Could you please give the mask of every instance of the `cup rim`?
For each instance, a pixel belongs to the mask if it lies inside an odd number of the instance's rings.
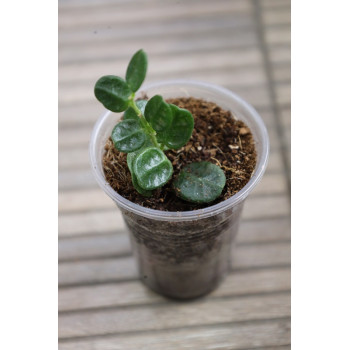
[[[242,106],[248,113],[252,122],[257,125],[260,131],[262,139],[262,151],[257,163],[253,174],[247,184],[241,190],[231,197],[217,204],[201,209],[186,211],[163,211],[144,207],[128,200],[117,193],[109,184],[100,170],[96,160],[96,140],[102,126],[108,117],[113,112],[106,110],[95,123],[91,136],[89,145],[90,161],[93,173],[99,185],[116,204],[124,209],[147,218],[165,221],[185,221],[196,220],[216,215],[238,204],[244,200],[261,179],[267,167],[269,152],[269,139],[266,127],[262,119],[256,110],[247,102],[235,93],[223,87],[213,84],[196,80],[178,79],[176,80],[168,80],[147,84],[140,89],[139,93],[152,89],[168,86],[186,86],[206,89],[226,96],[226,97],[234,100]]]

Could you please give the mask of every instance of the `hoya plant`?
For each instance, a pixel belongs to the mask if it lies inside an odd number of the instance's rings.
[[[139,50],[134,54],[127,67],[125,79],[112,75],[103,76],[96,82],[94,91],[97,99],[109,110],[115,112],[124,112],[123,118],[112,130],[111,138],[116,149],[127,154],[127,162],[131,175],[134,188],[143,196],[151,196],[154,189],[161,187],[169,181],[173,173],[173,168],[172,164],[164,152],[171,149],[178,149],[184,146],[191,137],[194,126],[194,120],[192,115],[189,111],[168,103],[160,95],[156,95],[148,100],[135,100],[135,94],[145,79],[147,68],[147,56],[143,50]],[[190,164],[183,169],[173,183],[174,190],[178,196],[185,200],[197,203],[203,203],[210,202],[217,198],[221,193],[226,181],[224,173],[221,168],[211,163],[203,161]]]

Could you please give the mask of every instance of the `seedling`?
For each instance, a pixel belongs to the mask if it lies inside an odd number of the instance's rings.
[[[94,92],[97,99],[109,110],[116,112],[124,112],[123,120],[118,123],[112,131],[111,138],[116,149],[127,154],[127,162],[135,189],[144,196],[151,196],[154,189],[161,187],[167,183],[173,174],[173,166],[163,151],[171,149],[178,149],[184,146],[191,137],[194,126],[194,119],[189,111],[168,103],[158,94],[147,100],[135,100],[135,94],[145,79],[147,68],[147,56],[143,50],[139,50],[133,56],[127,68],[125,80],[117,76],[109,75],[101,77],[96,83]],[[177,195],[186,200],[198,203],[210,202],[217,198],[221,193],[226,181],[223,171],[216,165],[206,162],[192,163],[184,168],[174,182],[173,186]]]

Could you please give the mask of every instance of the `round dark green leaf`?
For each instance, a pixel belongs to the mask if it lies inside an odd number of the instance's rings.
[[[124,112],[123,119],[124,120],[138,120],[140,119],[135,110],[131,107],[130,107]]]
[[[160,95],[154,95],[148,102],[146,106],[144,115],[146,119],[152,127],[156,132],[161,132],[167,130],[171,125],[173,118],[173,114],[169,104],[166,103]]]
[[[126,82],[122,78],[115,76],[109,75],[102,77],[96,82],[94,92],[97,99],[109,110],[116,112],[121,112],[127,109],[129,102],[129,97],[131,96],[132,92]]]
[[[132,180],[133,185],[137,192],[146,197],[150,197],[152,195],[152,191],[146,190],[139,186],[135,173],[133,169],[133,164],[136,157],[139,151],[135,151],[137,152],[132,152],[127,154],[127,164],[131,174]]]
[[[148,101],[146,100],[139,100],[135,101],[136,106],[137,106],[143,115],[144,115],[145,111],[145,108]]]
[[[185,200],[196,203],[207,203],[216,199],[221,193],[225,185],[226,181],[225,175],[222,169],[216,165],[208,162],[203,161],[203,162],[192,163],[188,165],[182,170],[177,178],[174,182],[173,185],[178,196]]]
[[[137,178],[137,182],[143,189],[150,190],[160,187],[167,183],[171,176],[173,172],[173,168],[171,163],[169,160],[161,150],[155,147],[150,147],[143,150],[137,156],[134,162],[133,169]]]
[[[146,138],[144,131],[141,126],[140,121],[131,119],[129,120],[124,120],[118,123],[113,129],[111,137],[115,147],[120,151],[126,153],[135,151],[141,147],[142,147],[145,142]]]
[[[147,69],[147,56],[145,52],[141,49],[135,53],[131,59],[127,68],[126,77],[126,81],[132,91],[135,92],[137,91],[143,82],[145,78]]]
[[[157,135],[157,139],[159,136],[159,141],[164,144],[170,149],[178,149],[185,145],[191,137],[194,125],[194,120],[192,114],[188,110],[182,109],[174,105],[170,104],[170,107],[172,111],[173,118],[169,128],[162,132],[159,132],[159,135]]]

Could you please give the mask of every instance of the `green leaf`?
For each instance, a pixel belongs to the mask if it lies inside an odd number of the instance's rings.
[[[123,119],[124,120],[138,120],[140,119],[135,110],[131,107],[130,107],[124,112]]]
[[[129,102],[129,98],[132,94],[132,92],[127,84],[124,80],[119,77],[111,75],[107,75],[102,77],[96,82],[94,90],[95,95],[98,100],[109,110],[116,112],[121,112],[127,109]]]
[[[139,100],[135,101],[136,106],[140,109],[141,112],[144,116],[145,110],[145,108],[148,101],[146,100]]]
[[[120,151],[128,153],[135,151],[143,146],[146,139],[146,135],[141,125],[139,120],[128,119],[130,120],[124,120],[118,123],[113,129],[111,137],[115,147]]]
[[[146,119],[157,133],[167,130],[171,125],[173,118],[172,111],[170,105],[166,103],[160,95],[154,95],[148,102],[146,106],[144,114]]]
[[[178,149],[185,145],[191,137],[194,126],[194,120],[192,114],[188,110],[182,109],[174,105],[170,104],[170,107],[172,111],[173,118],[171,123],[169,127],[164,131],[158,133],[157,138],[160,142],[164,144],[170,149]]]
[[[196,203],[207,203],[216,199],[221,193],[225,185],[226,181],[225,175],[222,169],[216,165],[208,162],[203,161],[203,162],[192,163],[188,165],[182,170],[177,178],[173,183],[177,195],[185,200]]]
[[[161,150],[155,147],[151,147],[144,149],[137,156],[134,162],[133,169],[137,178],[137,182],[143,189],[150,190],[160,187],[167,183],[171,176],[173,172],[173,168],[171,163],[169,160]]]
[[[140,151],[135,151],[137,152],[132,152],[127,154],[127,161],[128,167],[130,171],[132,179],[132,182],[134,187],[137,191],[137,192],[146,197],[150,197],[152,195],[152,191],[146,190],[139,186],[135,173],[133,169],[133,164],[135,159],[139,152]]]
[[[143,82],[145,78],[147,69],[147,56],[145,52],[141,49],[135,53],[131,59],[127,68],[126,77],[126,81],[132,91],[135,92],[137,91]]]

